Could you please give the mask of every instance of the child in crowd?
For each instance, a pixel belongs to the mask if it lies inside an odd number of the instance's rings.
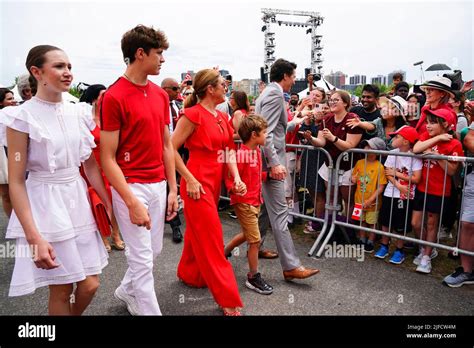
[[[417,237],[430,242],[436,242],[436,232],[439,226],[439,218],[442,210],[443,200],[451,194],[451,176],[455,175],[460,162],[452,162],[444,160],[434,160],[424,159],[423,164],[421,181],[417,184],[417,191],[415,195],[412,220],[412,225]],[[461,143],[453,137],[454,133],[450,128],[450,123],[452,119],[450,110],[442,109],[427,111],[427,130],[420,135],[420,141],[416,143],[413,149],[414,153],[424,153],[436,155],[459,156],[464,155]],[[430,260],[438,255],[430,246],[420,248],[420,253],[413,262],[418,266],[416,271],[423,273],[430,273],[432,268]],[[423,212],[427,212],[427,231],[422,233]]]
[[[354,200],[356,205],[353,215],[353,219],[360,218],[361,226],[374,228],[378,220],[378,214],[382,200],[380,196],[383,193],[387,180],[385,175],[384,166],[377,160],[378,154],[367,154],[366,159],[362,159],[357,162],[352,172],[352,182],[357,183],[357,187]],[[361,146],[368,150],[386,150],[385,142],[379,138],[371,138],[373,139],[361,141]],[[367,240],[366,232],[361,230],[359,233],[360,242],[364,245],[364,251],[371,253],[374,249],[375,234],[371,232]]]
[[[258,145],[265,145],[267,122],[260,115],[251,115],[242,119],[239,128],[238,133],[243,142],[243,144],[237,153],[237,166],[242,181],[246,184],[247,192],[244,196],[236,194],[232,191],[233,179],[229,175],[226,179],[226,183],[230,193],[231,204],[234,208],[242,229],[226,246],[224,252],[227,257],[231,256],[232,250],[246,241],[249,245],[248,254],[249,272],[247,276],[246,286],[251,289],[261,294],[271,294],[273,291],[273,287],[265,282],[258,271],[258,255],[261,238],[258,223],[258,218],[261,204],[263,203],[262,194],[262,167],[261,152]]]
[[[411,223],[413,207],[413,201],[415,193],[415,188],[421,178],[422,166],[422,161],[417,158],[400,156],[396,156],[397,153],[411,153],[414,145],[418,139],[418,133],[413,127],[407,126],[403,126],[395,132],[389,134],[394,138],[391,143],[394,148],[392,151],[395,155],[389,155],[385,163],[385,174],[388,180],[388,183],[383,195],[381,213],[381,217],[382,231],[389,232],[393,230],[397,233],[402,234],[411,231]],[[405,259],[403,248],[404,242],[400,238],[396,243],[396,249],[390,259],[390,263],[397,264],[401,264]],[[389,236],[382,236],[380,247],[375,254],[376,258],[384,259],[389,253]]]

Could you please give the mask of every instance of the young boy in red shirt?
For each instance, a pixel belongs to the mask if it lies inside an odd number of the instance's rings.
[[[163,51],[168,48],[168,42],[163,32],[140,25],[125,33],[122,39],[121,44],[124,60],[127,65],[126,71],[104,94],[101,111],[101,161],[103,170],[112,187],[113,208],[119,226],[126,244],[126,256],[129,267],[120,285],[115,292],[115,297],[125,303],[129,312],[133,315],[162,315],[154,289],[153,267],[154,260],[160,253],[162,248],[165,214],[168,221],[175,216],[178,209],[174,157],[174,150],[170,140],[169,129],[169,97],[163,89],[148,80],[148,75],[158,75],[163,61]],[[168,201],[166,197],[167,179],[169,190]]]
[[[451,195],[451,180],[450,176],[454,176],[459,166],[460,162],[453,161],[424,159],[423,164],[421,180],[417,185],[417,191],[415,195],[413,208],[412,223],[416,236],[421,238],[429,242],[436,242],[437,238],[437,230],[439,226],[439,220],[442,215],[442,210],[447,208],[445,199]],[[454,132],[451,128],[451,111],[445,109],[427,110],[427,121],[426,132],[421,134],[418,142],[414,146],[413,153],[424,153],[436,155],[455,156],[462,156],[464,155],[461,143],[455,137]],[[432,253],[433,249],[430,245],[420,249],[420,254],[413,260],[414,264],[418,266],[416,271],[427,274],[432,272],[431,260],[437,253]],[[428,212],[426,232],[422,234],[423,213]]]
[[[243,144],[236,154],[238,171],[247,188],[247,192],[244,196],[233,193],[232,189],[233,185],[233,178],[227,177],[226,183],[230,193],[231,203],[235,211],[242,229],[228,244],[225,248],[225,255],[230,256],[233,249],[237,247],[246,241],[249,245],[248,252],[249,272],[247,276],[246,286],[251,289],[259,293],[268,295],[273,292],[273,287],[265,282],[258,270],[258,255],[261,238],[258,223],[258,219],[260,210],[260,206],[263,202],[262,195],[262,165],[261,152],[259,146],[265,144],[267,124],[266,120],[258,115],[250,115],[241,121],[238,132]]]

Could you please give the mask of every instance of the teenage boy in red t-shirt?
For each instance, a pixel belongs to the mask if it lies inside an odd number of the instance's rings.
[[[247,192],[244,196],[236,194],[232,191],[234,179],[229,177],[226,178],[226,185],[230,193],[231,203],[235,211],[240,224],[242,231],[233,238],[225,248],[224,252],[226,256],[230,256],[233,249],[246,241],[249,245],[248,250],[248,254],[249,272],[247,276],[246,286],[251,289],[261,294],[271,294],[273,291],[273,287],[265,282],[258,271],[258,255],[261,238],[258,223],[258,218],[260,210],[260,206],[263,202],[262,195],[262,165],[261,152],[258,145],[265,145],[267,124],[266,120],[258,115],[249,115],[248,117],[243,118],[239,126],[238,133],[243,142],[243,144],[236,154],[238,171],[247,188]]]
[[[112,187],[113,206],[116,218],[127,246],[125,255],[129,266],[120,286],[115,290],[115,297],[126,303],[128,311],[133,315],[161,315],[154,287],[153,268],[153,261],[161,251],[162,247],[165,214],[168,221],[175,216],[178,209],[174,159],[174,153],[169,134],[169,99],[167,93],[148,79],[148,75],[158,75],[161,67],[164,62],[163,51],[168,48],[168,40],[162,31],[140,25],[125,33],[122,38],[121,45],[124,58],[127,65],[126,71],[104,94],[101,112],[101,161],[104,172]],[[170,191],[166,200],[167,179]]]

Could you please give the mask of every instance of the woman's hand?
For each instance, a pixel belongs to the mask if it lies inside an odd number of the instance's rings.
[[[396,187],[400,192],[402,195],[408,196],[409,192],[408,187],[408,185],[401,185],[397,180],[396,185]]]
[[[202,185],[195,179],[191,179],[186,185],[187,195],[192,199],[196,200],[200,199],[201,194],[206,194],[204,190]]]
[[[306,115],[305,117],[300,117],[294,118],[292,122],[296,125],[296,126],[301,124],[307,120],[307,119]]]
[[[359,117],[354,117],[350,119],[346,122],[346,125],[350,127],[352,129],[356,128],[354,127],[359,127],[362,122]]]
[[[312,139],[313,138],[311,132],[312,131],[307,130],[301,133],[303,133],[302,135],[306,141],[307,140],[310,144]]]
[[[327,140],[333,143],[336,138],[329,129],[325,128],[322,131],[322,136]]]
[[[32,248],[33,252],[32,258],[37,268],[43,269],[47,270],[56,268],[61,265],[55,262],[56,256],[55,252],[51,244],[41,237],[39,240],[33,243],[29,243]]]
[[[234,184],[232,190],[235,194],[242,196],[246,194],[247,193],[247,189],[245,183],[240,180],[242,179],[238,178],[235,178],[234,180]]]

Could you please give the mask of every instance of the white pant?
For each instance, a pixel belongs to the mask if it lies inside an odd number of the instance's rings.
[[[157,299],[154,286],[153,267],[154,259],[161,253],[163,242],[163,235],[167,196],[166,191],[166,181],[149,184],[142,184],[138,183],[128,184],[130,189],[140,202],[142,202],[148,210],[151,220],[151,231],[131,223],[128,209],[118,192],[112,188],[113,209],[121,232],[126,245],[125,254],[127,258],[128,268],[124,277],[121,283],[121,287],[130,295],[135,296],[140,314],[145,315],[161,315],[160,309]]]

